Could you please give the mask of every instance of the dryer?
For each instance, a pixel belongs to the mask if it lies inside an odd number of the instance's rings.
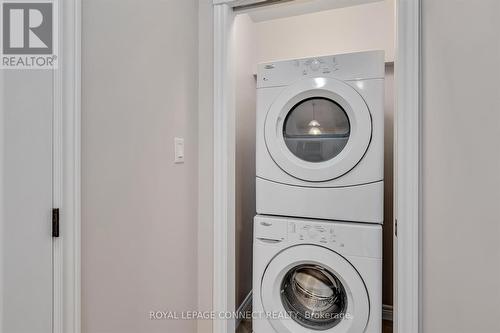
[[[379,224],[368,224],[333,222],[324,222],[316,220],[262,216],[257,215],[254,220],[253,287],[253,320],[252,324],[254,333],[380,333],[382,322],[382,229]]]
[[[383,223],[383,169],[384,137],[384,51],[372,51],[312,58],[274,62],[259,65],[257,75],[256,162],[256,206],[258,214],[305,217],[360,222]]]

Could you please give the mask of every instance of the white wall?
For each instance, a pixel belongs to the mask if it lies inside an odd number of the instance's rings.
[[[82,333],[192,332],[196,331],[196,320],[149,320],[149,310],[180,311],[197,309],[197,271],[198,117],[198,2],[194,0],[152,0],[148,1],[126,0],[83,0],[83,14],[82,159]],[[185,164],[173,164],[174,136],[185,137]]]
[[[213,279],[213,173],[213,21],[212,0],[198,0],[199,7],[198,20],[199,45],[198,56],[199,71],[198,82],[199,86],[198,125],[198,242],[198,300],[197,304],[200,311],[212,311]],[[197,333],[212,333],[212,322],[208,320],[199,320],[197,326]]]
[[[235,241],[236,247],[236,306],[241,304],[252,289],[252,260],[253,238],[253,219],[256,214],[255,174],[255,144],[256,100],[256,82],[253,72],[257,51],[255,47],[256,39],[254,24],[248,15],[240,15],[235,18],[234,27],[233,55],[234,59],[235,90],[236,156],[235,166],[236,184],[235,206],[236,210],[236,237]]]
[[[261,22],[256,23],[257,43],[257,63],[277,60],[353,52],[371,50],[386,50],[386,61],[394,61],[394,0],[386,0],[379,2],[336,9],[309,14]]]
[[[393,294],[393,256],[394,258],[393,245],[394,233],[393,229],[394,193],[394,118],[395,114],[394,105],[395,101],[394,92],[394,64],[388,62],[385,67],[385,71],[384,128],[384,211],[383,242],[383,305],[394,305]]]
[[[461,0],[423,0],[423,39],[423,222],[423,333],[489,333],[500,332],[500,149],[500,85],[498,79],[500,75],[500,2],[496,0],[466,1]]]

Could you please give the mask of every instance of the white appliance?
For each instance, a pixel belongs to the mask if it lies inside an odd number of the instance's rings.
[[[382,322],[382,229],[380,225],[336,222],[323,222],[316,220],[262,216],[258,215],[254,219],[253,304],[253,333],[310,333],[314,332],[335,333],[380,333]]]
[[[258,214],[305,217],[358,222],[383,223],[384,85],[384,51],[379,51],[364,52],[260,64],[258,68],[257,81],[256,177],[256,206]]]

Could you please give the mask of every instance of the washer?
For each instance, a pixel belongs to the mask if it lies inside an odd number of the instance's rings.
[[[383,169],[384,139],[384,51],[364,52],[260,64],[258,68],[257,83],[256,174],[256,205],[258,214],[304,217],[358,222],[383,223]]]
[[[382,317],[382,229],[380,225],[336,222],[322,222],[315,220],[272,217],[259,215],[254,218],[253,301],[253,333],[260,333],[381,333]]]

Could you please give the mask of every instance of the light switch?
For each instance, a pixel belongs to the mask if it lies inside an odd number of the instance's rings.
[[[174,163],[184,163],[184,139],[182,138],[175,137],[174,140],[175,152]]]

